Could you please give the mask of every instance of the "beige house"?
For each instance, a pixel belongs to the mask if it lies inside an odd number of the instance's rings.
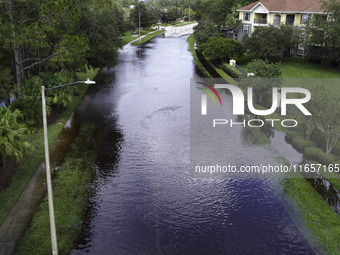
[[[256,30],[257,27],[271,25],[278,26],[282,24],[289,24],[303,28],[311,15],[323,15],[327,19],[327,14],[322,9],[322,3],[317,0],[261,0],[236,10],[239,12],[239,18],[242,22],[238,30],[238,37],[239,41],[244,35],[249,35]]]

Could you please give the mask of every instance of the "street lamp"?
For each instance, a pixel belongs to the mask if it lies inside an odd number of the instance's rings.
[[[141,36],[140,32],[141,28],[141,12],[139,11],[139,45],[141,42],[141,37],[140,36]]]
[[[77,84],[95,84],[95,81],[90,81],[88,78],[87,81],[79,81],[68,84],[66,84],[45,89],[44,85],[41,87],[42,99],[43,126],[44,134],[45,159],[46,178],[47,186],[48,199],[49,211],[50,223],[51,235],[52,249],[52,253],[53,255],[57,255],[58,253],[57,240],[56,233],[55,220],[53,200],[52,189],[51,174],[50,167],[50,163],[48,143],[47,121],[46,112],[46,104],[45,95],[46,91],[60,88]]]

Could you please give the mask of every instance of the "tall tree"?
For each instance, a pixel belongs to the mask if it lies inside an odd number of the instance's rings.
[[[283,25],[278,28],[274,26],[262,27],[258,27],[253,33],[251,37],[245,36],[243,37],[242,42],[244,49],[249,51],[257,55],[263,55],[268,58],[273,57],[282,57],[289,54],[291,50],[296,51],[299,41],[299,35],[300,31],[296,28],[290,25]]]
[[[22,79],[28,76],[28,71],[39,72],[44,67],[45,69],[49,67],[54,69],[69,68],[73,68],[77,65],[84,65],[84,58],[87,48],[87,38],[76,33],[79,28],[79,9],[75,4],[75,0],[56,0],[52,1],[44,0],[4,0],[0,6],[0,14],[1,29],[5,34],[6,44],[13,57],[13,70],[18,94],[21,94]],[[46,66],[47,62],[51,65]]]
[[[141,2],[137,4],[136,4],[134,8],[131,10],[130,15],[130,19],[132,20],[136,27],[138,27],[139,23],[139,19],[140,17],[141,27],[143,28],[147,28],[151,26],[152,24],[157,23],[159,17],[158,16],[158,12],[152,5],[144,3],[145,2]]]
[[[328,14],[317,14],[310,16],[307,25],[305,32],[305,48],[307,52],[307,57],[311,59],[316,57],[324,63],[331,63],[339,65],[340,63],[340,2],[337,0],[330,0],[326,1],[323,1],[323,7]]]
[[[122,9],[118,5],[110,1],[93,2],[91,1],[82,8],[82,12],[81,31],[85,32],[87,37],[89,40],[89,54],[88,58],[89,64],[95,67],[113,67],[117,62],[117,58],[118,54],[117,51],[122,45],[120,38],[127,29],[127,24],[124,19],[124,14]]]

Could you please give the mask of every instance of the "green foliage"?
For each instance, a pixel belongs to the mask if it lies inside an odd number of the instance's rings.
[[[98,68],[89,67],[88,65],[85,65],[85,71],[83,72],[76,72],[77,80],[82,81],[86,81],[87,79],[94,80],[100,69]]]
[[[172,22],[181,17],[182,13],[181,12],[181,8],[173,6],[169,8],[167,12],[162,12],[161,17],[162,15],[162,22]]]
[[[222,65],[222,69],[228,74],[232,77],[235,78],[245,78],[245,74],[241,72],[241,71],[234,67],[226,63]]]
[[[151,5],[143,2],[140,2],[135,5],[135,7],[131,10],[130,14],[130,18],[133,22],[136,28],[139,24],[139,14],[140,12],[140,17],[141,27],[144,28],[149,28],[152,24],[157,23],[158,19],[158,13],[156,9]]]
[[[295,137],[302,138],[298,133],[299,132],[293,131],[288,131],[287,130],[285,139],[290,143],[292,143],[292,141]]]
[[[304,43],[307,54],[307,58],[311,60],[319,60],[323,63],[330,63],[339,65],[340,61],[340,2],[335,0],[328,0],[323,2],[323,7],[327,13],[330,13],[330,16],[327,20],[327,15],[320,14],[311,16],[307,24],[305,32],[306,34]]]
[[[188,49],[191,53],[193,57],[195,63],[199,70],[205,77],[210,77],[211,79],[211,76],[208,71],[204,68],[202,64],[198,58],[196,54],[194,46],[195,44],[195,35],[193,34],[188,37],[187,41],[189,45]]]
[[[302,215],[308,227],[312,230],[313,234],[317,237],[321,244],[327,248],[327,254],[339,254],[339,248],[340,230],[339,217],[322,197],[317,192],[300,174],[296,174],[296,176],[293,176],[284,180],[284,190],[287,195],[293,198],[299,207],[299,211]],[[315,239],[310,240],[314,243]]]
[[[319,103],[322,111],[317,112],[315,117],[316,119],[316,124],[318,128],[321,132],[325,134],[326,143],[325,152],[330,153],[334,147],[336,143],[340,137],[340,104],[338,100],[332,98],[330,93],[328,93],[325,98],[328,99]]]
[[[279,78],[281,74],[280,65],[282,63],[269,63],[268,61],[266,62],[262,60],[258,59],[253,59],[247,66],[249,71],[255,74],[256,77],[267,78]]]
[[[188,18],[189,18],[190,15],[190,20],[192,20],[196,18],[197,13],[191,8],[189,9],[190,8],[185,8],[184,11],[184,16]]]
[[[166,31],[162,30],[157,30],[157,31],[150,33],[152,34],[147,35],[141,39],[140,43],[139,40],[133,43],[132,45],[141,45],[147,42],[158,35],[162,34]]]
[[[21,161],[19,162],[18,171],[12,178],[11,185],[0,193],[0,224],[2,224],[16,202],[24,190],[44,158],[43,133],[42,128],[34,134],[26,135],[25,140],[30,142],[30,143],[34,148],[34,150],[24,155]],[[89,85],[82,85],[79,89],[79,97],[75,97],[73,102],[69,106],[59,117],[54,123],[48,125],[48,129],[49,143],[50,145],[55,142],[63,127],[60,123],[65,124],[68,120],[81,99],[84,95]]]
[[[4,162],[7,157],[15,157],[18,161],[23,155],[23,154],[31,149],[31,145],[24,139],[24,134],[28,132],[28,129],[24,125],[19,122],[19,119],[23,117],[19,110],[15,110],[13,113],[9,108],[0,108],[0,164]]]
[[[316,145],[313,141],[304,139],[305,138],[299,137],[294,137],[292,141],[292,144],[298,151],[303,152],[304,152],[304,151],[307,147],[316,146]]]
[[[81,234],[82,221],[85,217],[88,206],[88,199],[90,195],[90,187],[94,177],[93,164],[94,160],[93,147],[93,141],[90,136],[95,128],[90,126],[80,130],[80,133],[72,145],[62,166],[62,168],[56,175],[53,185],[53,190],[55,210],[56,225],[58,241],[58,248],[60,253],[65,254],[69,254],[75,246],[77,239]],[[30,227],[23,238],[16,254],[48,254],[51,250],[50,232],[48,212],[48,202],[46,197],[35,214]]]
[[[107,1],[100,5],[94,2],[93,3],[89,3],[87,7],[83,9],[82,13],[81,30],[85,32],[89,42],[89,49],[88,62],[90,66],[103,68],[104,67],[112,67],[117,63],[118,55],[117,50],[122,46],[122,42],[120,38],[128,28],[124,18],[123,10],[112,2]]]
[[[195,35],[196,41],[198,45],[206,42],[211,37],[220,35],[217,27],[211,19],[207,18],[203,18],[199,23],[194,33]]]
[[[201,51],[205,57],[210,59],[213,62],[217,62],[228,61],[233,58],[240,57],[242,54],[240,43],[237,40],[224,38],[220,37],[212,37],[207,40],[209,41],[199,45],[199,51]]]
[[[281,80],[277,79],[281,75],[280,67],[280,63],[272,63],[266,62],[260,59],[253,59],[247,66],[248,71],[254,74],[256,76],[244,79],[240,82],[240,86],[245,88],[252,87],[254,92],[257,97],[259,102],[263,104],[263,98],[266,93],[271,93],[270,87],[277,87],[281,85]]]
[[[230,31],[233,30],[237,30],[239,26],[242,22],[239,18],[239,14],[237,11],[238,8],[239,10],[242,6],[241,5],[236,3],[231,9],[229,15],[228,13],[226,17],[225,24],[226,28]]]
[[[20,110],[22,114],[22,118],[20,120],[24,122],[31,130],[35,130],[37,125],[41,122],[42,117],[41,102],[41,86],[45,85],[45,88],[53,87],[58,85],[70,83],[74,81],[73,74],[69,72],[62,72],[54,74],[41,72],[39,76],[37,75],[23,81],[23,85],[22,96],[15,100],[11,106],[11,109],[15,110],[16,109]],[[62,107],[66,107],[72,102],[74,93],[78,90],[76,85],[75,86],[67,87],[61,89],[48,91],[46,94],[47,109],[47,113],[50,114],[53,108]]]
[[[227,14],[228,14],[234,5],[236,1],[234,0],[208,0],[202,3],[202,8],[201,13],[202,11],[202,16],[210,19],[213,23],[219,27],[222,25],[224,25]]]
[[[337,157],[334,155],[325,153],[322,149],[315,147],[307,147],[304,152],[305,155],[310,158],[315,159],[319,162],[325,164],[333,164],[337,162]]]
[[[245,36],[242,39],[242,45],[245,50],[257,55],[263,55],[268,58],[273,57],[282,57],[285,55],[289,55],[292,49],[293,53],[297,50],[297,46],[299,42],[299,35],[300,31],[296,28],[290,25],[281,25],[279,28],[274,26],[261,27],[257,27],[255,31],[253,32],[251,37]]]

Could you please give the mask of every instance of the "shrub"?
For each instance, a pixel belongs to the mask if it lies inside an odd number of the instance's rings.
[[[286,138],[287,142],[292,143],[293,138],[298,137],[303,138],[295,131],[287,131],[286,134]]]
[[[337,159],[337,158],[335,155],[331,154],[326,154],[322,149],[314,147],[307,147],[304,152],[305,156],[315,159],[321,163],[326,164],[332,164],[336,163]]]
[[[23,154],[33,148],[29,143],[24,140],[24,135],[28,130],[23,124],[18,121],[22,116],[20,111],[16,109],[13,113],[9,108],[0,108],[0,165],[5,161],[7,157],[15,157],[18,161],[22,156]]]
[[[232,77],[235,78],[244,78],[245,76],[245,74],[241,72],[241,71],[234,67],[226,63],[222,65],[222,69],[228,74]]]
[[[304,152],[304,150],[308,147],[313,147],[317,145],[313,142],[314,141],[304,139],[304,138],[297,136],[293,138],[292,143],[292,144],[298,151],[303,152]]]
[[[208,39],[208,41],[200,45],[199,46],[199,50],[205,57],[210,59],[213,62],[229,61],[230,59],[238,57],[242,55],[242,52],[240,44],[237,40],[219,37],[212,37]]]

